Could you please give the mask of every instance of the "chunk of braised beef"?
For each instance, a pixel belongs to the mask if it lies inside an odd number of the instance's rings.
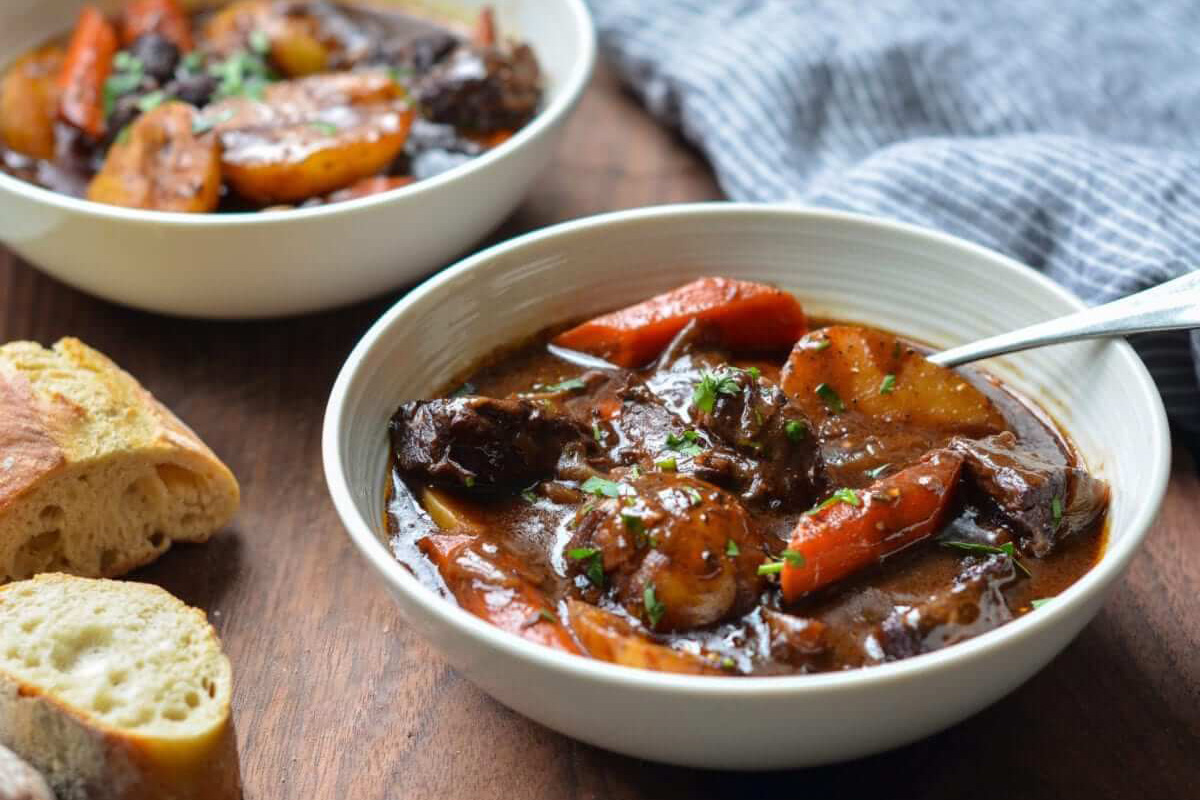
[[[486,133],[520,128],[536,114],[541,96],[541,78],[536,58],[527,46],[520,45],[507,52],[494,48],[479,49],[461,45],[437,64],[416,83],[416,96],[427,117],[435,122],[450,124],[462,130]]]
[[[437,32],[413,40],[409,45],[409,61],[413,70],[419,75],[426,73],[447,56],[458,46],[460,40],[447,32]]]
[[[804,414],[772,382],[752,371],[726,368],[715,372],[706,372],[700,379],[717,388],[711,394],[700,392],[701,406],[693,404],[692,415],[701,427],[745,456],[755,458],[757,469],[743,494],[777,508],[808,508],[816,498],[821,471],[816,443]]]
[[[896,660],[939,649],[960,642],[991,630],[1012,619],[1013,615],[1002,592],[1003,587],[1016,578],[1014,560],[1004,555],[993,555],[966,568],[949,589],[941,591],[914,605],[897,607],[872,633],[884,660]]]
[[[159,85],[165,85],[172,77],[180,60],[180,50],[171,40],[156,32],[148,32],[138,37],[129,47],[128,52],[141,63],[143,74],[152,79]]]
[[[166,94],[174,98],[200,108],[208,104],[212,99],[218,85],[217,77],[207,73],[188,73],[177,75],[176,79],[167,85],[165,89]]]
[[[1039,558],[1048,555],[1060,541],[1076,533],[1091,528],[1107,510],[1109,492],[1107,484],[1079,468],[1043,460],[1037,454],[1021,448],[1012,432],[1005,432],[982,439],[955,438],[948,446],[966,457],[964,475],[971,484],[994,501],[1004,520],[1019,538],[1021,547]]]
[[[507,487],[527,486],[531,481],[551,475],[568,450],[586,451],[594,446],[590,432],[572,418],[556,411],[544,403],[520,399],[504,400],[480,397],[466,397],[405,403],[399,408],[388,426],[398,469],[410,476],[437,484],[456,486]]]
[[[817,666],[829,652],[829,644],[827,640],[827,626],[819,620],[797,616],[763,607],[761,612],[769,634],[768,644],[771,656],[775,660],[795,666]]]
[[[688,476],[661,472],[633,474],[617,472],[615,497],[597,496],[578,510],[574,535],[566,550],[568,566],[586,596],[593,601],[610,592],[613,600],[653,630],[685,630],[734,618],[752,608],[765,582],[756,569],[766,559],[763,541],[736,497],[716,487]]]

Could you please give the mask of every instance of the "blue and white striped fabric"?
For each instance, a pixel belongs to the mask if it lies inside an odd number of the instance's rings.
[[[1200,4],[1194,0],[1003,0],[590,0],[604,46],[620,71],[657,116],[675,126],[710,159],[723,190],[733,199],[761,201],[795,200],[881,215],[942,229],[1008,254],[1042,271],[1093,303],[1104,302],[1181,274],[1200,263]],[[1200,335],[1182,333],[1142,337],[1134,343],[1158,382],[1174,423],[1200,432]]]

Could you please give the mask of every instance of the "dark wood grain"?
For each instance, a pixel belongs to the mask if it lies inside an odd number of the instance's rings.
[[[236,669],[236,710],[247,795],[252,800],[451,798],[697,798],[774,796],[932,798],[1200,798],[1200,480],[1189,452],[1178,450],[1166,507],[1146,546],[1093,624],[1050,666],[1000,704],[937,736],[900,750],[856,763],[794,773],[745,776],[662,767],[606,753],[574,742],[511,713],[460,678],[401,623],[388,596],[353,550],[328,501],[320,465],[319,433],[326,395],[343,359],[362,332],[400,293],[339,311],[287,321],[224,323],[178,321],[109,305],[64,287],[0,251],[0,341],[78,335],[115,358],[198,430],[241,478],[245,504],[235,524],[205,546],[180,547],[134,577],[160,584],[211,613]],[[713,179],[696,155],[661,130],[602,72],[581,107],[555,165],[496,236],[506,236],[569,218],[623,207],[719,197]]]

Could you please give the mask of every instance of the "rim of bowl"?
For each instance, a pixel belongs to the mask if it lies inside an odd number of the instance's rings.
[[[322,432],[323,464],[331,497],[345,529],[366,560],[389,584],[460,635],[476,637],[486,645],[543,668],[567,672],[596,681],[690,696],[775,696],[817,691],[857,690],[866,685],[881,684],[992,655],[1047,628],[1120,576],[1157,517],[1169,476],[1171,449],[1167,417],[1153,380],[1131,346],[1123,340],[1112,342],[1144,400],[1146,435],[1154,455],[1150,470],[1150,491],[1140,497],[1141,504],[1123,536],[1108,545],[1098,563],[1046,606],[969,640],[950,647],[893,662],[837,672],[782,676],[696,676],[654,672],[564,653],[531,642],[493,626],[425,587],[396,559],[357,510],[340,454],[339,442],[348,390],[359,379],[362,363],[399,317],[439,288],[505,255],[542,241],[600,227],[693,216],[761,217],[780,216],[863,226],[895,236],[915,238],[937,247],[956,249],[1047,288],[1072,308],[1081,309],[1086,306],[1072,293],[1031,268],[988,249],[950,235],[912,225],[859,214],[796,205],[716,202],[653,207],[608,213],[557,224],[493,246],[463,260],[421,284],[393,306],[367,330],[346,361],[331,391]]]
[[[187,227],[263,225],[322,216],[339,215],[392,201],[400,197],[414,197],[437,189],[444,184],[464,179],[525,145],[568,114],[581,97],[592,75],[596,59],[596,33],[594,23],[583,0],[558,0],[571,12],[576,56],[559,92],[531,121],[505,142],[462,164],[430,178],[375,195],[322,206],[265,211],[251,211],[199,214],[126,208],[69,196],[25,181],[0,171],[0,189],[62,210],[92,215],[105,219]]]

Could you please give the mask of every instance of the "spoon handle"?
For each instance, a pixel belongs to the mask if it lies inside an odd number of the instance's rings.
[[[942,366],[951,367],[986,358],[1042,346],[1093,338],[1102,338],[1157,331],[1200,328],[1200,271],[1195,271],[1152,288],[1103,305],[947,350],[931,356],[929,360]]]

